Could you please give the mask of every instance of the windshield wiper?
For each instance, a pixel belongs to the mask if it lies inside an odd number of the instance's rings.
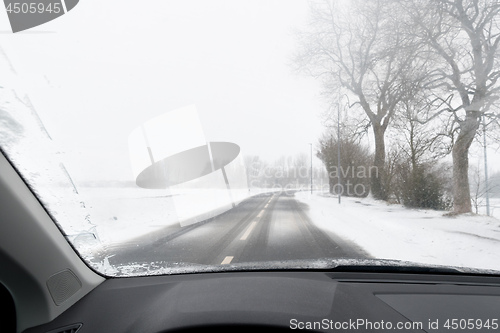
[[[443,274],[462,274],[462,272],[456,268],[442,267],[413,266],[391,266],[369,265],[343,265],[331,269],[332,272],[356,272],[379,273],[400,273],[423,274],[428,274],[432,273]]]
[[[384,259],[330,259],[331,263],[329,266],[328,270],[332,272],[355,272],[378,273],[397,273],[420,274],[444,274],[461,275],[465,274],[484,275],[499,275],[500,271],[475,268],[427,264],[400,260]]]

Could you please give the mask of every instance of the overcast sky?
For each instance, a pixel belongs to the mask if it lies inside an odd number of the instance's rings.
[[[297,46],[293,32],[306,24],[308,15],[307,2],[290,0],[206,1],[110,1],[84,0],[65,15],[45,24],[17,34],[12,34],[5,11],[0,11],[0,43],[10,57],[17,71],[27,84],[29,93],[49,132],[66,153],[68,168],[75,179],[133,179],[127,140],[131,132],[149,119],[170,111],[193,105],[197,108],[207,141],[229,141],[240,145],[243,154],[259,155],[270,162],[282,155],[309,154],[309,143],[316,143],[322,132],[321,115],[326,106],[319,96],[321,88],[313,79],[293,72],[290,63]]]
[[[131,178],[127,139],[132,130],[151,118],[172,110],[190,105],[196,106],[208,141],[229,141],[240,145],[243,153],[260,155],[270,161],[282,155],[309,153],[309,142],[315,143],[323,130],[320,115],[324,107],[319,97],[320,87],[313,79],[294,73],[290,65],[296,46],[293,31],[307,21],[307,3],[303,1],[185,1],[106,1],[86,0],[80,2],[73,10],[51,22],[18,34],[2,33],[0,38],[17,71],[30,85],[30,94],[51,135],[60,142],[74,163],[71,167],[78,178]],[[10,30],[5,12],[0,10],[0,31]]]

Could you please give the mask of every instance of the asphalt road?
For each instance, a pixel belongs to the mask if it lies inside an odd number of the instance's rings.
[[[324,258],[364,258],[368,256],[354,245],[341,239],[334,234],[322,231],[309,220],[306,213],[308,206],[295,200],[293,194],[289,195],[283,194],[265,194],[252,197],[244,201],[231,210],[212,219],[185,227],[181,227],[177,225],[168,227],[154,234],[138,238],[130,242],[107,249],[106,254],[111,265],[126,265],[130,263],[151,262],[155,261],[189,263],[212,265],[260,261],[313,259]]]

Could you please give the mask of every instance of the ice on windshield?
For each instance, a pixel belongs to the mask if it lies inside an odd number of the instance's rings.
[[[156,10],[135,20],[136,8],[127,4],[100,3],[98,14],[91,5],[75,7],[69,14],[20,34],[6,35],[0,44],[0,147],[83,258],[102,274],[123,276],[232,269],[284,268],[319,268],[347,263],[390,265],[394,259],[404,264],[500,270],[500,175],[498,93],[500,5],[494,2],[447,1],[300,1],[278,0],[238,2],[176,1],[157,3]],[[109,25],[111,12],[116,20]]]

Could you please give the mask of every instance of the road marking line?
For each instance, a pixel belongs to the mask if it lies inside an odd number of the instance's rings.
[[[257,222],[253,221],[255,222],[252,222],[240,239],[241,240],[246,240],[249,235],[257,223]]]
[[[221,261],[221,265],[228,264],[231,262],[234,257],[235,256],[226,256],[222,262]]]
[[[259,219],[261,217],[264,212],[264,210],[261,210],[257,216]]]

